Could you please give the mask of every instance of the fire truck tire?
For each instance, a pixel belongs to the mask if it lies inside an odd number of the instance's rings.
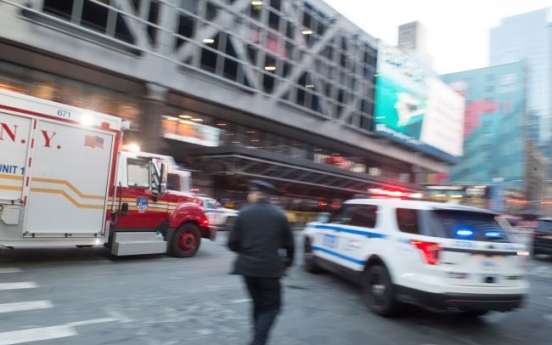
[[[201,242],[201,235],[199,229],[193,224],[189,223],[185,223],[177,229],[171,241],[170,246],[171,254],[176,257],[192,257],[196,254],[199,249]]]

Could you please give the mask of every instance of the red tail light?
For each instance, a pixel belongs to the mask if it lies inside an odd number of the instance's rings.
[[[411,241],[411,244],[417,248],[421,251],[425,262],[430,265],[435,265],[439,264],[439,253],[441,249],[441,245],[437,243],[430,242],[416,241]]]

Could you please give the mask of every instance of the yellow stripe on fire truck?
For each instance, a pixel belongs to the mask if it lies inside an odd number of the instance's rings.
[[[70,182],[66,180],[36,177],[32,179],[31,188],[31,193],[42,193],[59,195],[67,200],[77,208],[92,209],[103,209],[105,206],[106,195],[93,195],[85,194]]]

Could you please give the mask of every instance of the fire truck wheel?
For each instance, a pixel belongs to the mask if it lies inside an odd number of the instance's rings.
[[[190,257],[194,256],[197,252],[200,246],[201,242],[201,237],[200,233],[198,229],[194,224],[186,223],[179,227],[175,233],[172,239],[170,246],[172,255],[176,257]]]

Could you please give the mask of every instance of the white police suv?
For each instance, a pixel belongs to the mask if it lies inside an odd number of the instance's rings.
[[[230,230],[234,223],[239,213],[239,211],[223,207],[218,201],[212,198],[201,196],[197,196],[202,202],[202,206],[204,209],[206,215],[209,219],[210,224],[223,229]]]
[[[418,201],[387,199],[358,199],[345,202],[342,208],[326,222],[309,223],[304,230],[304,266],[307,271],[314,272],[324,269],[353,280],[362,286],[363,300],[372,311],[381,315],[393,315],[402,303],[416,304],[431,309],[460,312],[470,316],[478,316],[490,311],[508,311],[521,307],[529,289],[525,273],[529,253],[522,244],[514,243],[509,234],[510,225],[495,214],[485,210],[460,205]]]

